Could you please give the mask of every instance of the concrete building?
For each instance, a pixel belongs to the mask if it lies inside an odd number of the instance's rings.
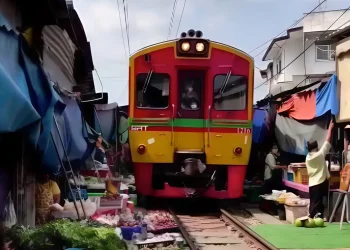
[[[319,39],[330,35],[338,30],[350,25],[350,11],[347,11],[343,14],[345,10],[337,10],[333,11],[325,11],[312,13],[306,16],[302,22],[302,26],[289,29],[286,35],[273,39],[263,57],[263,61],[270,61],[266,69],[260,72],[263,79],[268,81],[270,95],[275,95],[293,88],[297,86],[300,87],[308,84],[325,76],[325,74],[330,74],[334,73],[336,69],[335,58],[335,46],[331,41]]]

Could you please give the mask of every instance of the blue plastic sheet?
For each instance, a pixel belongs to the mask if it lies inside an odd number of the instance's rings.
[[[57,147],[61,160],[65,162],[65,161],[69,160],[73,165],[79,165],[75,167],[80,167],[82,163],[90,155],[87,153],[88,149],[87,139],[84,136],[84,130],[83,123],[85,126],[85,122],[83,120],[80,108],[77,101],[61,95],[61,99],[64,104],[64,109],[60,108],[55,108],[55,116],[63,143],[62,145],[56,126],[54,122],[52,124],[51,132]],[[60,167],[59,159],[55,148],[51,138],[50,139],[45,155],[43,163],[45,167],[51,169],[51,172],[57,172]],[[64,154],[64,147],[66,149],[68,156],[68,160]]]
[[[0,109],[0,133],[6,133],[20,131],[27,129],[27,133],[30,137],[30,142],[35,145],[36,145],[39,136],[40,128],[40,115],[32,104],[28,87],[24,71],[20,62],[20,44],[18,36],[13,31],[7,31],[3,26],[0,30]]]
[[[262,143],[264,140],[266,133],[267,130],[266,129],[265,121],[267,113],[265,110],[256,109],[254,110],[253,121],[253,142],[257,144]]]
[[[323,115],[329,111],[334,115],[338,115],[340,107],[339,106],[339,100],[337,97],[337,79],[336,75],[333,75],[330,79],[325,85],[322,89],[317,89],[316,92],[316,117],[322,116]]]

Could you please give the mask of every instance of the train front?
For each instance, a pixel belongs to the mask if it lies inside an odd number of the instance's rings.
[[[129,86],[129,137],[131,154],[134,165],[137,193],[146,196],[177,198],[200,196],[218,199],[227,199],[238,198],[242,196],[245,175],[250,153],[252,136],[253,92],[254,63],[251,57],[238,49],[202,38],[202,32],[192,30],[181,34],[181,39],[164,42],[147,47],[135,53],[130,59]]]

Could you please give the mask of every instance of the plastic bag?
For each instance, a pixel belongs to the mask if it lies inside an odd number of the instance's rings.
[[[4,226],[8,228],[10,228],[17,223],[17,219],[15,210],[13,201],[12,200],[10,194],[7,199],[7,201],[4,210]]]

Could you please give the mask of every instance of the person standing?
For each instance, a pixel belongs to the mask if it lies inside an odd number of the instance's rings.
[[[264,190],[265,194],[267,194],[271,193],[273,189],[280,189],[282,185],[282,169],[286,169],[286,166],[281,166],[277,164],[277,159],[279,155],[278,148],[276,144],[274,144],[271,150],[268,154],[265,159],[264,182]]]
[[[326,140],[320,149],[319,149],[317,140],[312,139],[307,142],[307,148],[309,152],[306,157],[306,165],[309,178],[309,194],[310,198],[309,217],[311,218],[315,217],[316,214],[320,213],[323,219],[324,206],[323,202],[323,198],[328,195],[328,180],[330,176],[325,159],[331,148],[331,143],[332,131],[334,127],[333,121],[331,121],[328,130]]]

